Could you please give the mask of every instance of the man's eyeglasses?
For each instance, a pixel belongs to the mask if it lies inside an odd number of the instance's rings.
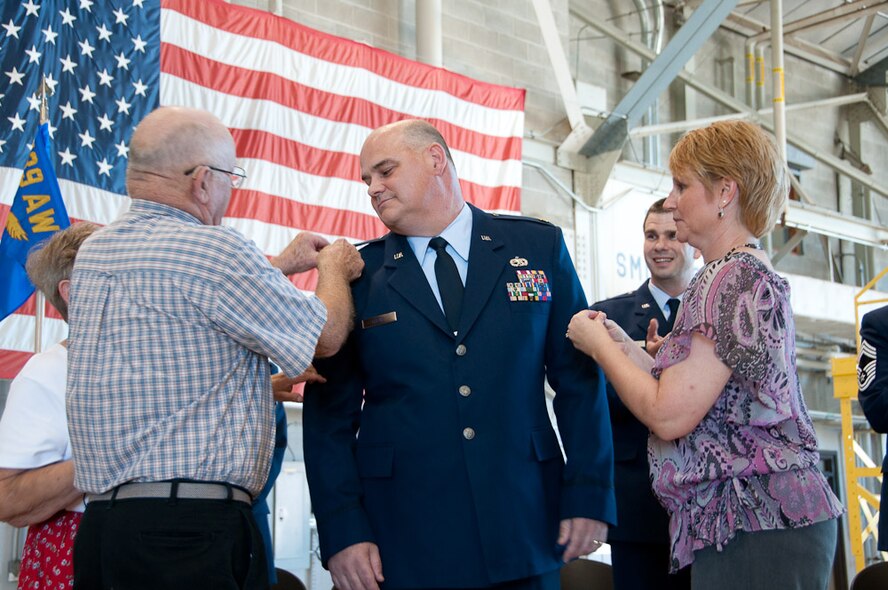
[[[234,166],[232,170],[230,171],[207,165],[198,165],[184,172],[186,176],[191,175],[199,166],[205,166],[211,170],[228,175],[233,188],[239,188],[243,183],[246,178],[245,170],[238,166]]]

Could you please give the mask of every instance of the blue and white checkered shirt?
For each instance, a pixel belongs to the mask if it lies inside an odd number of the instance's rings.
[[[326,321],[326,308],[319,299],[299,292],[280,271],[272,267],[256,245],[231,228],[204,225],[180,209],[136,199],[124,216],[92,236],[79,250],[73,274],[69,308],[70,324],[67,412],[75,469],[75,487],[89,493],[101,493],[127,481],[157,481],[178,478],[226,482],[245,488],[255,496],[265,484],[273,443],[274,415],[268,356],[289,375],[301,374],[311,362],[318,337]]]

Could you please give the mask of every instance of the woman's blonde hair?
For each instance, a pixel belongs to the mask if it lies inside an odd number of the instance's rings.
[[[37,289],[44,293],[47,299],[59,312],[67,322],[68,316],[67,304],[59,292],[59,284],[62,280],[70,279],[74,264],[76,255],[83,242],[98,229],[98,225],[88,222],[78,222],[63,230],[56,233],[44,242],[38,245],[30,252],[26,261],[26,271],[31,281]]]
[[[755,237],[761,237],[772,229],[786,202],[789,191],[789,172],[772,138],[757,125],[741,120],[716,122],[704,128],[689,131],[677,143],[670,154],[669,167],[674,174],[690,173],[698,177],[707,189],[712,191],[714,183],[723,178],[733,179],[738,184],[740,221]]]

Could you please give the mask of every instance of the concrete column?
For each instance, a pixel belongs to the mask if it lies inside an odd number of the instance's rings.
[[[782,7],[782,0],[771,0],[771,22],[772,70],[774,131],[781,156],[785,163],[787,158],[786,141],[786,134],[784,66]]]
[[[443,54],[441,16],[441,0],[416,0],[416,37],[417,59],[427,64],[438,67],[443,65]]]

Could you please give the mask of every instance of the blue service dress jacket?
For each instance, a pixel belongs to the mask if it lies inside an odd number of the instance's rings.
[[[862,344],[858,364],[858,399],[866,417],[875,431],[882,433],[888,432],[888,305],[863,315],[860,332]],[[888,476],[883,476],[881,488],[880,516],[878,525],[879,533],[878,549],[888,552]],[[882,462],[882,474],[888,474],[888,453]]]
[[[647,448],[649,429],[637,419],[622,402],[609,382],[606,387],[613,437],[615,465],[615,485],[617,500],[618,526],[609,531],[608,540],[669,544],[668,514],[653,494],[650,481]],[[596,303],[590,308],[605,312],[608,318],[613,319],[633,340],[644,343],[650,319],[658,319],[660,336],[667,334],[666,319],[650,292],[648,279],[635,291]]]
[[[323,560],[362,540],[375,542],[380,550],[386,588],[481,587],[559,569],[562,549],[556,546],[560,519],[580,516],[615,523],[611,435],[601,370],[564,337],[571,316],[587,304],[559,228],[535,219],[490,215],[472,207],[473,224],[466,284],[458,335],[451,331],[406,238],[392,233],[363,247],[364,273],[352,286],[356,312],[355,329],[340,354],[315,366],[329,381],[306,390],[304,412],[304,454]],[[545,405],[544,383],[546,377],[555,392],[554,409],[567,458],[566,465]]]

